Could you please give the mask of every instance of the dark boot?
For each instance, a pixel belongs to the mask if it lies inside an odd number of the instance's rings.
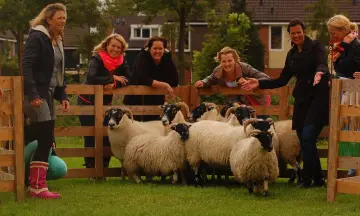
[[[304,161],[303,166],[303,168],[301,173],[302,179],[301,177],[301,182],[299,183],[297,187],[302,188],[307,188],[311,187],[312,181],[312,171],[311,167],[309,167]]]
[[[316,163],[314,165],[312,170],[313,170],[312,176],[313,176],[314,183],[313,184],[314,187],[321,187],[325,186],[325,180],[323,175],[322,172],[321,164],[319,158],[317,158]]]

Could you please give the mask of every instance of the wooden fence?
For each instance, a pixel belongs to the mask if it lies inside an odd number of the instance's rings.
[[[95,94],[95,106],[82,106],[72,105],[70,111],[66,113],[61,112],[61,106],[57,107],[57,115],[95,115],[95,127],[88,126],[86,127],[77,126],[67,127],[57,127],[55,130],[55,136],[95,136],[96,148],[57,148],[57,154],[61,157],[95,157],[95,168],[83,168],[69,169],[66,178],[100,177],[101,176],[109,177],[114,176],[120,176],[120,168],[103,168],[103,156],[113,156],[109,147],[103,147],[102,136],[107,135],[107,127],[103,127],[102,123],[105,110],[110,106],[103,106],[103,94],[130,95],[162,95],[163,91],[144,86],[131,86],[114,90],[103,90],[102,86],[80,85],[69,85],[67,88],[67,94]],[[293,106],[289,104],[289,94],[292,92],[293,86],[286,86],[278,89],[270,90],[259,90],[252,92],[246,92],[238,88],[229,88],[216,86],[206,89],[197,89],[193,86],[180,86],[174,89],[176,94],[184,102],[189,105],[190,110],[199,104],[201,95],[210,95],[218,93],[225,95],[235,95],[244,94],[255,95],[266,94],[279,96],[280,100],[280,104],[266,107],[260,106],[255,107],[257,114],[276,115],[282,120],[289,119],[293,111]],[[126,106],[136,115],[156,115],[161,114],[161,110],[156,106]],[[292,171],[291,169],[286,170],[284,166],[281,172],[281,177],[289,177]],[[327,158],[328,149],[319,149],[319,155],[323,158]],[[321,134],[321,137],[328,137],[328,130],[326,127]],[[340,176],[344,176],[344,171],[339,171]],[[111,106],[120,108],[125,106]]]
[[[0,98],[0,168],[2,168],[0,171],[0,192],[16,192],[16,198],[19,202],[24,200],[24,140],[23,128],[24,126],[22,101],[23,99],[23,86],[21,77],[0,77],[0,87],[5,90],[5,95],[3,99]],[[7,149],[5,149],[5,141],[10,141]]]
[[[73,104],[68,112],[63,113],[60,106],[56,107],[57,116],[90,115],[95,115],[95,126],[87,126],[55,127],[55,136],[95,136],[96,147],[92,148],[60,148],[60,146],[55,150],[60,157],[95,157],[95,168],[77,168],[69,169],[66,178],[107,177],[111,177],[120,176],[120,168],[103,168],[103,156],[113,156],[109,147],[103,147],[102,137],[107,135],[107,127],[103,127],[103,119],[105,111],[110,107],[103,105],[103,94],[130,95],[163,95],[163,91],[144,86],[131,86],[114,90],[108,90],[104,91],[102,86],[80,85],[68,85],[67,92],[70,95],[85,94],[95,94],[95,106],[80,106]],[[24,195],[19,193],[22,187],[23,190],[23,128],[23,112],[21,104],[22,96],[21,94],[22,90],[21,80],[16,77],[7,78],[1,77],[0,82],[2,88],[12,88],[14,99],[17,103],[2,103],[0,106],[0,113],[3,112],[8,115],[15,115],[15,121],[14,128],[9,127],[5,128],[0,126],[0,140],[15,140],[15,146],[16,157],[10,156],[0,156],[0,166],[6,166],[15,165],[16,171],[19,175],[15,175],[16,179],[16,188],[20,198]],[[229,88],[216,86],[206,89],[197,89],[193,86],[178,86],[175,90],[176,95],[180,97],[182,101],[188,104],[190,109],[192,109],[199,104],[201,95],[211,95],[217,93],[225,95],[237,95],[242,94],[255,95],[266,94],[279,96],[280,100],[279,105],[272,105],[267,107],[259,106],[255,107],[257,114],[276,115],[282,120],[289,119],[293,112],[293,106],[289,104],[289,96],[294,88],[291,86],[286,86],[278,89],[270,90],[259,90],[252,92],[246,92],[238,88]],[[162,112],[157,106],[126,106],[136,115],[156,115]],[[0,188],[5,188],[7,192],[15,188],[9,184],[0,180]],[[327,159],[328,149],[319,149],[319,156]],[[282,170],[280,177],[288,177],[292,170]],[[321,133],[321,137],[327,137],[329,132],[326,127]],[[345,171],[339,171],[335,174],[339,177],[344,176]],[[4,162],[3,158],[8,158],[7,161],[12,160],[15,162]],[[111,107],[123,107],[125,106],[113,106]],[[16,134],[12,131],[16,129]]]
[[[350,92],[360,92],[360,81],[356,80],[336,80],[333,80],[332,88],[330,129],[329,146],[328,171],[327,200],[331,202],[335,201],[336,193],[360,194],[360,176],[343,178],[339,178],[337,171],[339,169],[360,169],[360,131],[342,131],[339,126],[340,116],[347,116],[360,117],[360,108],[356,106],[346,105],[340,105],[340,101],[341,93],[345,91]]]

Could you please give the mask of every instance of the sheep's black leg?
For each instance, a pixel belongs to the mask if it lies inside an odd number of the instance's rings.
[[[248,190],[249,194],[252,194],[253,192],[253,186],[252,182],[248,182],[247,185]]]

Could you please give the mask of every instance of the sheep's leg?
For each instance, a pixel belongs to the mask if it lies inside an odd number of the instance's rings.
[[[201,174],[200,170],[200,166],[197,166],[193,168],[195,173],[195,180],[196,186],[202,186],[203,183],[202,182]]]
[[[161,182],[165,182],[166,181],[166,177],[168,176],[161,175]]]
[[[254,182],[253,186],[254,188],[254,192],[257,193],[260,191],[260,187],[259,189],[261,183],[259,182]]]
[[[142,183],[141,178],[134,172],[135,173],[130,173],[129,171],[129,176],[130,176],[134,179],[137,184]]]
[[[179,170],[179,171],[182,184],[187,184],[185,177],[185,171],[182,169]]]
[[[150,175],[146,175],[146,181],[148,182],[152,182],[153,177]]]
[[[264,178],[263,188],[264,186],[263,196],[267,197],[268,195],[268,182],[269,178],[270,177],[266,176]]]
[[[253,192],[253,183],[251,182],[247,182],[247,186],[249,194],[252,194]]]
[[[173,173],[174,171],[173,178],[172,184],[173,182],[173,184],[177,184],[179,179],[179,174],[178,170],[174,170]]]
[[[124,161],[122,160],[120,160],[121,164],[121,180],[125,180],[125,175],[126,171],[123,164],[124,164]]]

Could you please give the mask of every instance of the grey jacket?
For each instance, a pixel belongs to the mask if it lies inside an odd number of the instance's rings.
[[[271,78],[266,74],[264,73],[259,71],[250,65],[246,63],[240,62],[241,63],[235,65],[236,79],[243,77],[246,78],[255,78],[259,80],[268,80]],[[204,87],[209,87],[212,85],[226,86],[226,83],[224,74],[223,70],[221,66],[217,66],[213,71],[213,73],[201,81],[204,83]],[[266,96],[251,96],[262,105],[266,104],[268,97]],[[240,102],[245,103],[243,104],[251,105],[250,101],[247,96],[239,96],[240,98]]]

